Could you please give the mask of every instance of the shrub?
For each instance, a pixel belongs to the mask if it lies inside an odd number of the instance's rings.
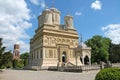
[[[13,62],[13,68],[22,68],[24,66],[23,61],[19,61],[14,59]]]
[[[13,68],[17,68],[16,67],[18,63],[18,62],[15,58],[13,61]]]
[[[17,63],[16,68],[23,68],[24,65],[21,61]]]
[[[12,68],[12,62],[10,61],[4,64],[6,67],[7,68]]]
[[[118,68],[105,68],[107,69],[103,69],[99,72],[98,73],[95,78],[95,80],[120,80],[120,69]]]
[[[24,66],[28,65],[28,59],[24,59]]]
[[[5,69],[7,67],[3,65],[2,64],[1,69]]]

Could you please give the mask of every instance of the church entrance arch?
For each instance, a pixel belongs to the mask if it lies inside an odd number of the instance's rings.
[[[62,56],[62,62],[66,63],[67,59],[66,53],[67,52],[63,51]]]

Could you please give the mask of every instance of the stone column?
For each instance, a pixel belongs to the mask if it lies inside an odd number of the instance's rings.
[[[45,56],[45,48],[43,48],[43,50],[41,54],[42,54],[42,57],[44,60]]]
[[[89,58],[89,64],[91,67],[91,58]]]
[[[38,57],[40,60],[40,50],[38,50],[38,54],[39,52]]]
[[[33,50],[33,60],[35,59],[34,55],[35,56],[34,54],[35,52]]]
[[[75,54],[76,66],[78,65],[78,60],[77,62],[78,58],[76,51],[74,54]]]
[[[84,57],[82,57],[82,62],[84,66]]]
[[[69,56],[68,51],[70,50],[66,51],[66,59],[67,61],[65,62],[69,62]]]
[[[61,50],[59,54],[60,62],[62,62],[62,56],[61,58],[62,54],[61,56]]]
[[[37,58],[37,51],[35,51],[35,61]]]

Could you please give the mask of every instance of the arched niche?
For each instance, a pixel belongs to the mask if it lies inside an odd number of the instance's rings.
[[[65,63],[67,62],[67,56],[65,51],[63,51],[62,56],[62,62]]]

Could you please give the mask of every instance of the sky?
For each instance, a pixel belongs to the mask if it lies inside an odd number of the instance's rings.
[[[82,35],[83,42],[91,38],[96,35],[101,35],[101,36],[110,38],[114,44],[120,44],[120,0],[0,0],[0,37],[4,38],[3,39],[3,46],[6,46],[6,50],[13,50],[13,45],[16,44],[20,44],[20,49],[21,53],[28,52],[29,52],[29,47],[30,38],[32,38],[35,33],[33,32],[37,29],[38,25],[38,22],[37,17],[47,8],[55,7],[56,8],[61,12],[61,24],[64,24],[64,16],[69,15],[73,16],[74,20],[74,27],[77,31],[80,37]]]

